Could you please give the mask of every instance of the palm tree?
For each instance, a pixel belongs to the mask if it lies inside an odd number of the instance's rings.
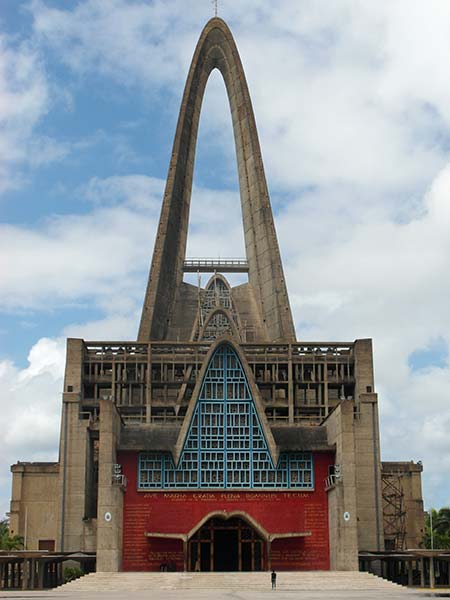
[[[446,535],[450,536],[450,507],[444,507],[439,510],[436,516],[436,520],[434,523],[433,529],[439,534]]]
[[[22,536],[15,535],[11,536],[9,530],[9,523],[7,519],[5,519],[0,521],[0,550],[8,551],[19,550],[23,548],[23,540]]]

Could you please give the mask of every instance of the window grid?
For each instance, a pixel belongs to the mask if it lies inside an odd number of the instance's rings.
[[[277,467],[274,467],[256,409],[248,386],[243,368],[235,352],[228,346],[224,345],[216,351],[209,364],[191,422],[178,467],[175,467],[170,453],[152,452],[139,454],[138,485],[140,489],[185,488],[286,488],[313,489],[314,483],[312,454],[303,452],[285,453],[281,455]]]

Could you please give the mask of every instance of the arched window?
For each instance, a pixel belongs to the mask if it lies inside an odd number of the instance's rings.
[[[229,320],[229,319],[225,313],[221,311],[216,311],[207,321],[201,337],[202,341],[210,341],[214,340],[223,335],[233,335],[233,329]]]

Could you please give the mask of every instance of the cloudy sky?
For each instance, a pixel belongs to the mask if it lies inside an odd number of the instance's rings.
[[[380,400],[382,456],[385,460],[423,460],[425,506],[450,505],[450,315],[450,3],[446,0],[395,0],[376,2],[313,0],[219,0],[219,11],[234,33],[250,86],[299,340],[347,340],[371,336],[374,340],[376,385]],[[0,0],[0,424],[3,435],[0,456],[0,516],[7,510],[10,491],[9,465],[18,460],[56,460],[66,336],[94,339],[135,339],[181,95],[192,54],[203,25],[214,14],[211,0]],[[223,83],[216,71],[208,84],[200,126],[189,238],[189,256],[240,256],[244,252],[236,167],[230,116]]]

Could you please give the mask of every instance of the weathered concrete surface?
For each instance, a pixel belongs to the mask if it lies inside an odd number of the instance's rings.
[[[13,477],[10,516],[10,532],[14,535],[19,535],[26,538],[26,549],[31,550],[38,550],[40,541],[53,542],[56,548],[57,526],[55,517],[57,512],[59,467],[59,463],[39,463],[17,463],[11,467]]]
[[[113,478],[113,470],[117,460],[116,451],[120,434],[120,418],[115,404],[109,399],[101,399],[100,404],[101,418],[100,427],[99,470],[98,495],[97,542],[97,561],[96,565],[97,571],[120,571],[122,562],[123,493],[122,489],[115,482]]]
[[[178,313],[182,305],[185,288],[182,283],[189,219],[189,214],[199,117],[206,84],[212,70],[217,68],[223,75],[231,110],[237,158],[246,251],[249,268],[249,282],[257,302],[247,302],[248,307],[259,312],[260,318],[253,320],[263,324],[264,336],[257,341],[289,341],[295,339],[295,333],[270,203],[254,115],[244,72],[233,36],[225,22],[218,18],[213,18],[205,26],[194,53],[184,92],[174,143],[146,294],[138,337],[139,341],[173,339],[183,320]],[[184,300],[186,312],[194,305]]]
[[[398,478],[403,494],[403,501],[406,512],[405,517],[405,547],[409,549],[419,548],[423,537],[425,528],[424,515],[424,509],[422,496],[421,475],[423,469],[422,464],[411,461],[384,462],[382,461],[382,477],[390,477],[395,485]]]

